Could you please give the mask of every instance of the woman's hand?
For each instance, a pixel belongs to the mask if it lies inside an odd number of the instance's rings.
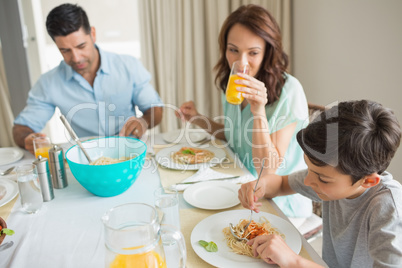
[[[189,121],[193,120],[194,116],[195,117],[201,116],[200,115],[196,109],[193,101],[187,101],[189,102],[184,102],[179,109],[175,111],[175,115],[183,121]]]
[[[265,106],[268,101],[267,96],[267,90],[264,83],[251,76],[246,74],[238,73],[238,75],[245,79],[239,79],[234,82],[237,84],[243,85],[246,87],[237,87],[236,89],[240,92],[242,92],[242,96],[246,99],[250,105],[250,109],[254,116],[260,115],[261,116],[265,116]]]
[[[257,180],[246,183],[241,185],[241,187],[238,192],[238,197],[241,202],[242,206],[246,208],[247,209],[251,209],[257,213],[260,211],[259,208],[262,204],[261,202],[256,202],[265,195],[265,186],[264,177],[262,177],[261,176],[259,185],[255,193],[254,192],[254,188]]]
[[[281,267],[298,267],[294,265],[296,264],[299,256],[293,252],[282,238],[281,236],[277,235],[261,235],[247,242],[247,246],[248,245],[252,246],[252,250],[254,257],[260,256],[262,260],[270,264],[277,264]]]

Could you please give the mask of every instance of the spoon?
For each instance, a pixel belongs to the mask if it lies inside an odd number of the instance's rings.
[[[1,176],[4,176],[12,172],[15,167],[16,166],[12,166],[12,167],[0,173]]]
[[[265,159],[263,159],[262,166],[258,177],[257,180],[256,184],[253,190],[253,193],[255,193],[257,189],[258,184],[263,170],[264,169]],[[232,234],[236,239],[241,240],[249,240],[246,238],[242,238],[236,235],[234,231],[234,228],[232,223],[229,223],[230,230]],[[249,210],[251,211],[249,223],[248,221],[247,225],[243,228],[243,232],[239,234],[242,235],[243,235],[245,231],[246,231],[252,220],[253,210]]]
[[[60,115],[60,118],[67,130],[71,136],[81,149],[85,156],[89,162],[90,164],[92,161],[86,151],[82,145],[82,144],[78,137],[67,120],[64,115]]]

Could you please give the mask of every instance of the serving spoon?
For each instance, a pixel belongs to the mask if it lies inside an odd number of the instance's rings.
[[[90,163],[92,163],[92,161],[82,144],[78,137],[67,120],[64,115],[60,115],[60,118],[62,122],[71,136],[78,145],[82,151],[89,162]]]
[[[242,238],[235,234],[234,228],[232,223],[229,223],[229,225],[230,231],[235,238],[239,240],[244,240],[248,241],[248,239],[246,238]],[[263,169],[264,169],[265,159],[263,159],[262,166],[258,177],[257,180],[256,184],[253,190],[253,194],[255,194]],[[246,231],[252,220],[253,210],[249,210],[251,211],[249,223],[248,221],[247,225],[243,228],[243,232],[239,234],[242,235],[243,235],[245,231]]]

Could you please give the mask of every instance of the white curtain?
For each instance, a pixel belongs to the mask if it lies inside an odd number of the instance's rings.
[[[141,37],[141,58],[144,65],[151,73],[153,77],[153,83],[166,105],[164,116],[161,126],[163,132],[181,127],[174,114],[174,109],[180,106],[185,101],[193,100],[199,112],[212,118],[222,114],[221,99],[221,92],[214,84],[215,74],[212,70],[219,58],[218,37],[221,25],[228,15],[242,5],[253,4],[261,5],[271,12],[278,22],[282,31],[285,50],[290,55],[291,33],[291,0],[139,0],[139,6]]]
[[[0,46],[0,147],[6,147],[15,146],[12,136],[12,129],[14,117],[11,109],[10,102],[10,96],[7,83],[4,64],[2,51]]]

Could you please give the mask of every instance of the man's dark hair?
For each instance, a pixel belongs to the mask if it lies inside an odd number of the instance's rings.
[[[82,27],[86,34],[90,34],[91,30],[88,18],[85,11],[81,7],[77,5],[69,4],[63,4],[58,6],[51,10],[47,17],[46,24],[47,31],[50,36],[53,40],[57,36],[66,36],[78,30]]]
[[[396,117],[392,111],[373,101],[362,100],[360,101],[340,102],[339,104],[323,112],[318,116],[304,129],[300,130],[297,134],[297,140],[306,155],[313,164],[319,166],[331,165],[344,174],[351,175],[353,182],[354,183],[367,175],[374,173],[382,174],[387,168],[400,144],[401,136],[401,128]]]

